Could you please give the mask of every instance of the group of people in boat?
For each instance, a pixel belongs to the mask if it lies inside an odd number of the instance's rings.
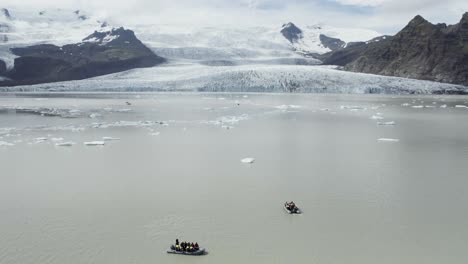
[[[195,243],[191,242],[181,242],[180,244],[178,239],[176,239],[176,241],[175,245],[172,246],[171,249],[182,252],[195,252],[199,250],[200,249],[198,244],[196,241]]]
[[[289,202],[286,202],[285,205],[287,209],[288,210],[292,212],[297,212],[299,209],[298,208],[293,201]]]

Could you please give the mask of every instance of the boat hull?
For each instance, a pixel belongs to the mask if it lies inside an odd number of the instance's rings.
[[[172,249],[168,249],[167,252],[167,253],[172,254],[183,255],[194,256],[198,256],[206,254],[206,252],[204,248],[200,248],[199,250],[192,252],[177,251]]]

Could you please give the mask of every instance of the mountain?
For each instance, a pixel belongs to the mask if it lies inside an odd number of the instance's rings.
[[[4,61],[0,60],[0,75],[3,74],[5,74],[7,70],[6,63]]]
[[[291,22],[284,24],[280,32],[289,42],[293,50],[302,55],[319,58],[321,54],[342,49],[351,44],[358,42],[363,42],[381,36],[379,33],[371,30],[346,28],[337,28],[320,24],[309,26],[302,28]]]
[[[468,85],[468,13],[465,13],[458,24],[448,26],[444,24],[432,24],[420,16],[416,16],[407,26],[394,36],[348,48],[324,55],[323,61],[327,64],[343,65],[345,70],[359,72],[418,79],[457,84]]]
[[[105,17],[79,10],[51,9],[43,10],[21,9],[8,9],[8,19],[4,12],[0,12],[0,22],[7,26],[4,34],[8,41],[0,44],[0,60],[5,62],[8,74],[0,73],[4,85],[19,85],[15,87],[3,87],[0,91],[40,91],[71,91],[75,90],[86,91],[96,90],[103,91],[173,91],[240,91],[378,93],[467,93],[467,88],[462,86],[342,71],[336,66],[319,66],[323,61],[337,65],[348,65],[370,47],[394,39],[370,30],[341,28],[320,24],[305,26],[289,23],[282,25],[239,27],[235,25],[227,26],[170,25],[147,21],[134,24],[109,16]],[[134,32],[114,28],[119,26],[131,27]],[[85,78],[89,79],[67,82],[61,80],[75,80]],[[34,85],[30,83],[55,82]]]
[[[97,31],[85,38],[81,43],[65,45],[61,47],[50,44],[43,44],[25,47],[16,48],[12,48],[10,52],[19,57],[14,60],[14,68],[5,75],[12,80],[0,83],[0,85],[14,85],[44,83],[71,80],[77,80],[136,68],[147,67],[153,67],[166,61],[164,59],[156,55],[139,40],[136,37],[133,31],[122,28],[118,28],[110,31],[100,32]]]

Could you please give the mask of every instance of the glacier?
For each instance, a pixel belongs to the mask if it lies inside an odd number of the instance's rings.
[[[30,92],[47,92],[92,91],[109,92],[132,91],[179,91],[202,92],[285,92],[308,93],[347,93],[414,94],[454,93],[462,91],[468,92],[468,87],[427,81],[348,72],[342,71],[332,67],[320,66],[280,65],[247,65],[214,67],[197,64],[186,64],[184,65],[171,65],[142,69],[137,69],[83,80],[25,86],[7,87],[1,87],[0,91],[7,92],[25,91]]]

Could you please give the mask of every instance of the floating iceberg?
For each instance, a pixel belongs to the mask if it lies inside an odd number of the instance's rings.
[[[391,126],[396,125],[396,122],[392,121],[388,122],[378,122],[377,124],[380,126]]]
[[[0,146],[14,146],[14,144],[8,142],[2,141],[0,141]]]
[[[281,105],[274,107],[281,110],[297,109],[301,108],[301,106],[297,105]]]
[[[424,108],[424,106],[422,105],[415,105],[417,106],[412,106],[412,108],[419,109]]]
[[[447,106],[448,105],[444,104],[439,107],[441,108],[447,108]]]
[[[399,139],[385,138],[381,138],[377,140],[380,142],[399,142]]]
[[[90,118],[95,119],[102,116],[102,115],[97,113],[93,113],[89,115]]]
[[[246,164],[250,164],[254,163],[255,159],[253,158],[245,158],[241,160],[241,162]]]
[[[92,141],[88,142],[84,142],[84,145],[89,146],[101,146],[105,145],[105,142],[103,141]]]
[[[362,106],[340,106],[340,109],[345,110],[357,111],[358,110],[364,110],[368,109]]]
[[[131,109],[121,109],[117,110],[117,112],[130,112],[133,110]]]
[[[68,147],[75,145],[75,143],[73,142],[63,142],[61,143],[56,143],[55,146]]]
[[[102,137],[102,140],[105,141],[116,141],[120,140],[120,138],[108,137]]]
[[[464,105],[456,105],[455,108],[468,108],[468,106]]]
[[[376,115],[378,114],[371,116],[370,119],[375,120],[380,120],[385,119],[380,115]]]

